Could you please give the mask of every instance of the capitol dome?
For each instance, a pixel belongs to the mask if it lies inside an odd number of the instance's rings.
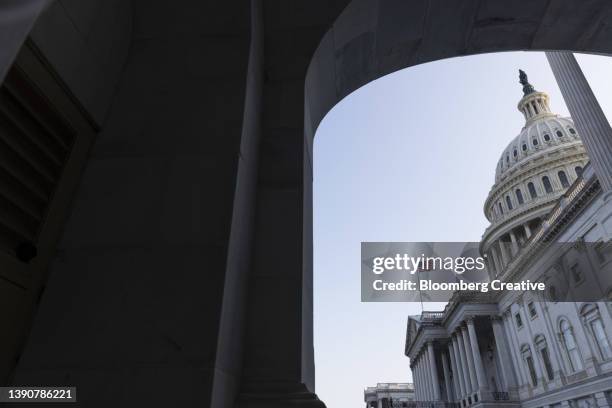
[[[583,168],[588,161],[587,155],[571,118],[559,116],[551,111],[549,104],[549,96],[544,92],[537,92],[528,81],[525,73],[520,70],[520,82],[523,86],[523,96],[517,107],[525,119],[525,124],[520,132],[503,151],[496,167],[495,181],[484,204],[484,213],[491,224],[484,233],[481,245],[481,252],[486,253],[497,259],[497,270],[501,269],[530,237],[533,231],[539,227],[556,202],[576,179],[580,177]]]

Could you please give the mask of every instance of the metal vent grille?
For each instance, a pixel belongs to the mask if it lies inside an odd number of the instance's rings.
[[[37,245],[37,240],[49,206],[75,139],[75,132],[56,111],[46,98],[37,90],[17,68],[13,68],[8,74],[4,83],[0,88],[0,250],[14,254],[19,246],[25,244]]]

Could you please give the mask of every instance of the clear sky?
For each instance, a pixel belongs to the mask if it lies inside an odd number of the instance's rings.
[[[396,72],[364,86],[341,101],[325,118],[316,133],[314,155],[314,297],[315,353],[317,394],[331,408],[363,407],[363,389],[379,382],[412,382],[408,359],[403,355],[407,316],[422,311],[419,303],[360,303],[360,241],[478,241],[487,225],[482,209],[485,198],[494,180],[494,170],[502,151],[524,125],[523,117],[515,107],[523,94],[518,79],[518,68],[525,70],[536,90],[549,92],[551,110],[565,117],[569,114],[543,53],[513,52],[457,58],[430,63]],[[576,55],[608,118],[612,118],[612,58],[586,55]],[[436,310],[442,305],[425,305],[425,309]]]

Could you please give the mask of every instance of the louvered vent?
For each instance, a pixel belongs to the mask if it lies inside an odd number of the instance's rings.
[[[18,247],[31,244],[35,246],[49,206],[75,139],[75,132],[46,99],[25,77],[18,69],[14,68],[8,74],[0,90],[0,250],[15,254]]]

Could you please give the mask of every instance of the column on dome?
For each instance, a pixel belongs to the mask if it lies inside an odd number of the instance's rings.
[[[578,132],[589,157],[591,163],[604,192],[608,193],[612,192],[612,129],[575,58],[571,52],[556,52],[546,52],[547,58]]]
[[[526,233],[526,238],[529,239],[531,237],[532,233],[531,229],[527,221],[524,225],[525,235]]]
[[[440,355],[442,362],[444,381],[446,393],[446,400],[450,402],[454,399],[452,394],[452,390],[450,374],[447,357],[449,356],[446,352],[442,352]]]
[[[519,249],[517,241],[516,236],[513,230],[512,229],[509,233],[511,241],[511,244],[512,256],[515,256],[518,252]]]
[[[488,388],[486,376],[478,344],[478,340],[476,334],[473,317],[466,319],[468,336],[473,358],[474,367],[479,391],[485,390]]]
[[[503,267],[507,266],[510,261],[510,258],[506,248],[505,244],[502,239],[502,237],[500,237],[497,242],[501,253],[502,263]]]
[[[489,272],[489,276],[493,277],[497,276],[498,273],[494,264],[492,255],[491,255],[490,251],[487,253],[485,253],[485,262]]]
[[[503,273],[503,267],[499,258],[499,254],[498,254],[494,244],[493,243],[490,247],[490,252],[492,255],[492,259],[497,273],[497,277]]]

